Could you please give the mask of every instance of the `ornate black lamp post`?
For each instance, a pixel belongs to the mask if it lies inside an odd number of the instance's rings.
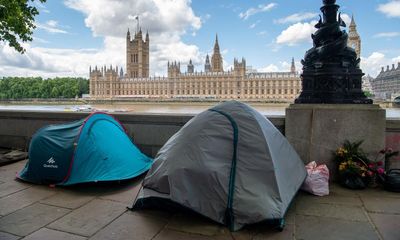
[[[300,95],[295,101],[295,103],[315,103],[338,104],[372,104],[372,100],[367,98],[362,91],[362,79],[363,74],[359,66],[360,60],[354,50],[347,46],[348,34],[339,28],[347,26],[338,14],[339,6],[335,4],[337,0],[323,0],[323,5],[321,9],[323,16],[315,26],[318,30],[312,35],[313,43],[313,47],[306,52],[304,60],[302,60],[303,67],[302,82],[302,91]]]

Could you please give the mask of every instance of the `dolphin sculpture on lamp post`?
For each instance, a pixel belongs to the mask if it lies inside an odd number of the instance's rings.
[[[340,27],[347,27],[338,11],[340,7],[336,4],[336,0],[323,0],[323,5],[320,9],[323,15],[315,26],[318,30],[311,36],[313,41],[313,47],[307,51],[303,61],[302,59],[303,71],[301,76],[302,80],[302,91],[299,97],[295,101],[295,103],[306,104],[320,103],[329,104],[371,104],[374,102],[365,96],[362,90],[362,78],[363,74],[360,68],[360,60],[357,56],[355,50],[347,46],[348,34]]]

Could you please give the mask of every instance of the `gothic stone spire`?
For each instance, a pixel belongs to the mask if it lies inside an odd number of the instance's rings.
[[[218,41],[218,37],[216,33],[216,37],[214,47],[214,51],[211,59],[212,67],[212,71],[215,72],[223,72],[222,55],[221,55]]]

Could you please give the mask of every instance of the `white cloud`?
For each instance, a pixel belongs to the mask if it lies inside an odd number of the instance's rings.
[[[90,28],[95,36],[103,36],[106,38],[113,37],[125,39],[127,27],[132,27],[136,28],[136,21],[130,20],[125,16],[138,14],[142,30],[148,30],[150,35],[150,67],[151,75],[166,73],[167,60],[188,61],[190,57],[195,63],[200,56],[200,54],[197,46],[183,43],[180,37],[188,31],[195,34],[195,31],[201,28],[202,23],[201,18],[195,15],[190,5],[191,0],[137,0],[133,1],[117,0],[112,1],[104,0],[93,1],[91,0],[66,0],[65,3],[69,7],[82,12],[86,15],[85,22],[86,26]],[[123,49],[120,54],[120,59],[125,59],[125,44],[119,46]]]
[[[378,52],[374,52],[369,56],[365,58],[361,56],[361,68],[363,72],[372,76],[375,77],[378,75],[381,70],[382,67],[384,67],[386,71],[386,67],[388,65],[389,65],[391,69],[392,64],[398,64],[396,63],[400,61],[400,56],[393,58],[389,58],[385,56],[385,54]]]
[[[50,20],[46,22],[47,25],[53,27],[57,27],[58,23],[58,22],[54,20]]]
[[[316,29],[315,26],[318,22],[314,20],[314,21],[302,23],[303,22],[298,22],[289,26],[289,27],[282,31],[278,36],[275,41],[275,44],[293,46],[302,43],[308,42],[312,42],[311,34],[315,33]],[[341,19],[345,22],[348,27],[350,25],[351,19],[349,15],[345,14],[341,14]],[[275,46],[275,49],[279,49],[279,47]]]
[[[33,38],[33,42],[42,43],[42,44],[51,43],[49,41],[42,38],[36,37],[31,37]]]
[[[381,12],[387,16],[388,17],[400,17],[400,1],[398,0],[393,0],[383,4],[381,4],[379,5],[377,10]]]
[[[271,64],[266,66],[262,68],[257,69],[258,72],[289,72],[291,67],[291,62],[284,61],[280,61],[279,64],[280,65]],[[299,61],[295,61],[296,72],[297,71],[299,72],[302,68],[301,62]]]
[[[290,26],[286,29],[282,31],[280,35],[276,38],[276,43],[278,44],[282,44],[292,46],[305,42],[310,42],[311,40],[311,34],[315,32],[316,28],[314,27],[317,22],[318,21],[313,21],[309,23],[297,23]]]
[[[303,21],[311,19],[316,17],[319,15],[316,13],[307,12],[303,13],[296,13],[291,15],[284,18],[278,19],[279,20],[274,20],[275,23],[283,24],[290,23],[294,23]]]
[[[36,22],[36,26],[38,29],[42,29],[50,33],[54,33],[67,34],[68,32],[62,29],[61,28],[58,23],[58,22],[54,20],[50,20],[43,24],[38,22],[37,24]]]
[[[259,36],[265,36],[267,33],[267,31],[261,31],[256,34]]]
[[[246,20],[251,16],[257,14],[257,13],[266,12],[271,10],[278,5],[275,3],[270,3],[268,4],[261,4],[259,5],[255,8],[250,8],[244,12],[241,12],[239,15],[240,18]]]
[[[113,65],[117,64],[122,67],[123,61],[114,53],[119,51],[120,45],[125,43],[116,39],[109,39],[105,44],[104,49],[56,49],[33,47],[27,43],[23,46],[27,50],[25,54],[20,54],[10,47],[3,44],[0,45],[0,64],[4,67],[4,71],[0,71],[0,76],[41,76],[45,77],[66,76],[75,76],[88,77],[89,66],[97,63],[99,67],[107,64],[107,68],[112,63]]]
[[[133,15],[138,15],[142,29],[146,29],[153,34],[158,34],[167,32],[174,33],[183,33],[190,27],[197,30],[201,27],[201,19],[195,15],[190,5],[190,0],[136,0],[132,1],[118,0],[111,1],[107,0],[99,0],[95,1],[89,0],[66,0],[65,4],[69,7],[86,14],[85,22],[86,26],[90,28],[95,36],[110,36],[119,37],[126,33],[126,29],[130,26],[132,27],[136,26],[136,21],[128,19],[126,16]]]
[[[130,20],[127,16],[139,13],[140,23],[144,31],[148,30],[150,37],[150,75],[164,75],[166,71],[167,61],[177,60],[175,61],[188,62],[191,58],[195,64],[203,64],[203,55],[199,50],[197,46],[184,43],[181,38],[184,33],[192,33],[201,28],[202,20],[193,13],[190,0],[136,0],[132,1],[118,0],[111,1],[105,0],[64,0],[67,6],[84,14],[86,26],[91,30],[93,35],[103,37],[103,46],[98,49],[59,49],[39,48],[28,45],[26,54],[22,55],[18,54],[7,46],[0,45],[0,66],[4,69],[0,71],[0,75],[38,75],[46,77],[57,76],[79,76],[88,77],[89,66],[118,65],[125,69],[126,53],[126,32],[128,27],[135,28],[136,24],[135,20]],[[48,30],[59,26],[55,20],[40,25]]]
[[[210,14],[206,14],[203,16],[201,16],[201,21],[203,24],[208,21],[211,17],[211,15]]]
[[[253,29],[262,21],[258,20],[257,21],[250,25],[249,28],[252,29]]]
[[[275,64],[271,64],[269,65],[259,69],[256,70],[259,72],[278,72],[279,70],[278,66],[274,65]]]
[[[390,38],[400,36],[400,32],[381,32],[383,33],[378,33],[374,35],[374,38]]]

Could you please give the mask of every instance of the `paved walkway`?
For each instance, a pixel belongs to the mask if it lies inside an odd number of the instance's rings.
[[[0,239],[36,239],[40,240],[51,239],[72,239],[76,240],[91,239],[171,239],[175,240],[186,239],[218,239],[222,240],[229,239],[336,239],[375,239],[400,240],[400,194],[392,193],[379,190],[352,191],[333,185],[331,189],[331,195],[326,197],[315,197],[301,192],[296,198],[286,218],[287,226],[283,232],[278,232],[263,224],[254,225],[237,232],[230,233],[226,228],[198,216],[179,213],[173,214],[157,211],[144,210],[137,212],[126,211],[126,206],[130,206],[136,193],[139,189],[140,181],[134,180],[118,184],[96,184],[63,188],[59,187],[53,188],[29,184],[14,180],[15,173],[23,167],[26,161],[0,167]]]

